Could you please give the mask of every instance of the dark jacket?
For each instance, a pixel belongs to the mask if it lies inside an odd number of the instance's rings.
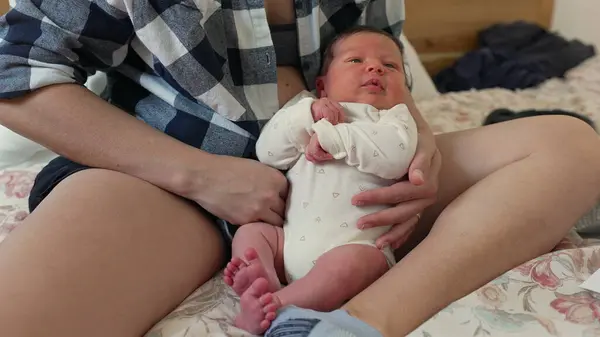
[[[433,78],[439,92],[462,91],[472,89],[480,89],[497,87],[509,89],[521,89],[536,86],[548,79],[556,77],[563,77],[568,70],[578,65],[596,54],[593,46],[584,44],[577,40],[569,41],[534,24],[523,22],[493,25],[479,33],[479,49],[468,53],[461,58],[452,66],[444,70]]]

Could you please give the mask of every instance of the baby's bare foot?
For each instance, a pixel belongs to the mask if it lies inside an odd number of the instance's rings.
[[[235,326],[256,335],[262,334],[270,327],[271,323],[276,317],[276,312],[281,305],[277,297],[268,291],[268,281],[264,278],[259,278],[255,280],[241,296],[240,300],[241,312],[235,319]]]
[[[270,292],[274,292],[280,289],[281,285],[275,271],[273,269],[270,273],[259,258],[255,248],[249,248],[244,255],[247,263],[238,258],[233,258],[227,266],[224,272],[224,279],[225,283],[232,287],[235,293],[240,297],[257,278],[265,278],[268,282],[268,286],[267,290]]]
[[[238,296],[242,294],[246,290],[250,283],[245,282],[245,284],[236,283],[236,277],[238,273],[242,270],[247,267],[246,262],[241,259],[237,257],[233,257],[231,261],[227,265],[224,271],[224,282],[231,287],[232,287]]]

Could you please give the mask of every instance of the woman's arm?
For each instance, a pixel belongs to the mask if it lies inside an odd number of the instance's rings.
[[[109,70],[118,66],[125,60],[134,31],[122,0],[73,2],[72,6],[44,6],[44,2],[23,0],[0,21],[0,122],[15,131],[77,162],[95,167],[119,171],[139,178],[198,203],[214,215],[236,224],[263,221],[276,225],[281,225],[287,184],[285,177],[279,172],[255,161],[208,154],[167,136],[95,96],[82,87],[88,76],[99,70]]]
[[[164,189],[180,195],[185,195],[191,181],[208,175],[206,171],[214,163],[209,154],[189,146],[149,126],[99,98],[88,90],[77,85],[65,84],[46,87],[20,98],[9,100],[0,100],[0,123],[20,134],[37,142],[62,155],[85,165],[122,172],[150,182]]]

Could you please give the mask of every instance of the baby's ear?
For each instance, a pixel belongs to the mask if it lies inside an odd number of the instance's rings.
[[[316,80],[316,85],[317,97],[322,98],[327,96],[325,90],[324,76],[318,76]]]

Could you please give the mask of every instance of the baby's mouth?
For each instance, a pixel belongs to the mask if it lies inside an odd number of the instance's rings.
[[[377,89],[381,91],[383,91],[385,90],[382,83],[379,79],[373,78],[371,79],[370,79],[363,84],[363,86],[368,88],[371,89]]]

